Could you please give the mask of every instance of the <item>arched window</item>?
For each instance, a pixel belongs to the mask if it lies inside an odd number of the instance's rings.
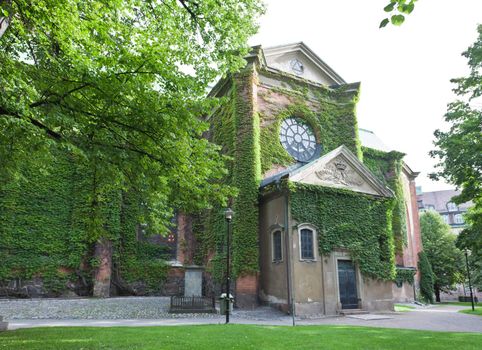
[[[310,227],[303,226],[299,228],[299,236],[300,258],[302,260],[315,260],[315,230]]]

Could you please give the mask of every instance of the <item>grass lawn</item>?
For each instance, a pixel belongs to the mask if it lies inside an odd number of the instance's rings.
[[[471,302],[440,302],[442,303],[437,303],[434,305],[448,305],[465,306],[471,306]],[[474,303],[475,306],[479,306],[482,304],[478,303]]]
[[[414,306],[399,304],[395,304],[394,306],[394,310],[397,312],[408,312],[416,308]]]
[[[475,315],[482,316],[482,307],[476,307],[474,311],[473,312],[471,308],[458,311],[461,313],[463,313]]]
[[[278,350],[287,349],[418,349],[479,349],[482,342],[482,334],[418,331],[411,330],[342,326],[300,326],[296,327],[280,326],[230,325],[202,325],[197,326],[133,327],[114,327],[104,328],[82,327],[38,328],[16,330],[0,333],[0,349],[37,349],[41,350],[84,349],[184,349],[274,349]]]

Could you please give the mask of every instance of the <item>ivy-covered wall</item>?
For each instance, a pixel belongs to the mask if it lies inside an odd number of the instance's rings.
[[[235,213],[233,221],[232,242],[232,271],[234,276],[254,273],[258,271],[258,190],[261,176],[259,140],[260,127],[258,115],[256,111],[256,98],[254,89],[257,83],[256,72],[252,66],[248,66],[244,71],[237,74],[232,78],[224,103],[210,118],[211,126],[211,140],[215,143],[221,145],[224,153],[232,158],[227,163],[229,174],[226,179],[227,183],[234,185],[238,191],[234,193],[231,204]],[[226,225],[223,208],[217,207],[211,210],[203,221],[204,232],[197,235],[202,250],[210,259],[209,269],[218,281],[224,276],[225,256]]]
[[[320,254],[327,254],[338,248],[349,249],[351,258],[358,263],[360,270],[364,275],[381,280],[392,280],[395,276],[394,251],[393,238],[391,228],[393,200],[389,198],[380,198],[351,191],[297,183],[289,183],[292,218],[299,223],[309,223],[315,225],[318,231]]]
[[[83,223],[74,214],[82,211],[82,205],[75,205],[81,186],[79,175],[71,165],[68,156],[57,156],[52,166],[56,169],[55,174],[46,175],[35,169],[23,169],[23,178],[4,184],[0,190],[0,267],[0,281],[4,282],[14,279],[30,279],[36,276],[42,276],[46,287],[55,293],[63,289],[68,279],[75,278],[74,272],[80,265],[88,248],[85,233],[82,229]],[[60,266],[67,269],[60,270]]]
[[[362,155],[358,134],[358,129],[355,110],[358,97],[358,85],[356,84],[335,89],[321,86],[316,87],[306,81],[297,81],[282,74],[274,74],[254,64],[249,64],[244,71],[231,77],[220,94],[225,99],[223,104],[209,119],[211,124],[210,139],[215,143],[221,145],[224,153],[232,157],[232,161],[227,164],[230,174],[225,181],[238,188],[238,195],[233,194],[232,204],[235,214],[233,225],[233,272],[236,276],[254,273],[259,270],[258,256],[259,252],[258,239],[258,206],[259,186],[262,176],[274,172],[295,162],[279,142],[279,130],[283,119],[294,116],[305,120],[313,128],[317,138],[322,144],[322,155],[344,144],[361,159]],[[218,279],[222,277],[224,270],[224,245],[226,228],[222,213],[222,208],[214,208],[199,226],[203,232],[197,235],[201,251],[210,258],[210,269]],[[284,87],[268,87],[259,82],[259,75],[284,80]]]
[[[301,222],[308,222],[318,225],[323,234],[320,240],[320,252],[325,253],[342,246],[349,249],[365,275],[384,280],[395,279],[394,251],[401,253],[406,239],[405,207],[401,178],[402,160],[403,154],[396,152],[383,152],[361,147],[358,132],[356,109],[359,93],[359,84],[349,84],[335,88],[318,85],[277,72],[273,73],[251,62],[244,71],[229,78],[218,95],[224,97],[224,103],[209,119],[211,125],[210,140],[222,146],[224,153],[233,158],[227,164],[229,174],[225,181],[239,189],[231,204],[235,212],[233,238],[233,270],[235,275],[249,274],[258,271],[258,214],[259,185],[261,178],[273,175],[296,162],[280,144],[279,135],[281,123],[286,117],[299,117],[310,125],[322,147],[321,156],[342,145],[348,147],[385,184],[392,189],[395,195],[393,199],[383,199],[352,192],[311,186],[292,186],[291,203],[294,217]],[[198,239],[203,258],[209,257],[211,270],[218,279],[224,274],[225,239],[226,226],[223,216],[223,208],[215,208],[200,221]],[[263,79],[277,80],[278,84],[263,84]]]
[[[113,190],[98,196],[96,208],[92,207],[93,189],[95,182],[94,170],[81,162],[74,156],[64,151],[58,151],[54,157],[50,168],[46,170],[24,168],[20,179],[1,184],[0,192],[0,284],[6,286],[10,280],[27,281],[37,277],[43,281],[44,295],[56,296],[66,290],[67,284],[79,294],[90,294],[92,286],[93,272],[98,263],[93,257],[93,249],[96,237],[92,235],[92,227],[97,223],[102,223],[103,234],[113,241],[114,249],[113,259],[116,269],[117,281],[122,280],[129,282],[141,281],[147,285],[148,292],[154,292],[160,288],[162,280],[166,273],[166,265],[162,255],[162,249],[137,240],[136,232],[140,207],[139,199],[133,199],[131,194]]]
[[[285,87],[270,88],[262,86],[258,87],[259,113],[261,128],[260,133],[261,167],[263,174],[274,167],[291,165],[295,162],[282,146],[279,140],[280,127],[283,120],[288,117],[297,117],[306,121],[314,130],[316,136],[322,147],[321,154],[327,153],[343,144],[362,160],[362,154],[358,134],[358,128],[356,114],[356,104],[358,100],[358,85],[345,86],[336,89],[320,86],[313,86],[307,82],[284,78],[282,74],[275,76],[269,72],[261,70],[260,74],[268,77],[286,80]]]
[[[395,200],[392,218],[392,229],[395,240],[395,252],[400,255],[403,254],[403,248],[407,243],[407,227],[406,208],[402,182],[402,159],[405,154],[395,151],[385,152],[365,147],[362,147],[364,164],[368,167],[375,176],[394,192]]]

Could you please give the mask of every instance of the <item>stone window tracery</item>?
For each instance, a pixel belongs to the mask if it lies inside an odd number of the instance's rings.
[[[301,162],[307,162],[311,160],[315,154],[316,148],[316,139],[311,127],[304,122],[299,118],[290,117],[283,120],[280,129],[280,142],[286,150],[292,157]]]

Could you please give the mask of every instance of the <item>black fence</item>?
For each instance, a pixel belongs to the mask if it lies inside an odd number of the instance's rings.
[[[171,296],[170,307],[169,312],[172,313],[216,313],[215,302],[215,297],[207,297],[193,296],[189,297],[183,296]]]

